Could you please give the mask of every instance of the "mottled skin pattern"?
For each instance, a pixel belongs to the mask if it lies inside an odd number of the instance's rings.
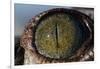
[[[87,38],[89,39],[85,41],[80,49],[76,51],[76,54],[71,57],[67,59],[62,60],[64,59],[61,60],[48,58],[38,53],[34,47],[32,47],[32,39],[35,37],[32,36],[33,32],[32,31],[34,26],[35,28],[36,24],[35,22],[39,20],[39,18],[42,18],[40,17],[44,15],[49,12],[47,12],[47,11],[43,13],[42,13],[38,16],[37,16],[34,18],[32,20],[25,28],[25,29],[20,41],[20,45],[25,49],[24,60],[24,64],[35,64],[33,63],[37,64],[50,63],[57,63],[62,62],[60,63],[67,62],[81,61],[85,61],[91,59],[89,58],[93,58],[94,54],[93,50],[93,46],[91,47],[88,46],[92,44],[91,43],[90,41],[92,37],[92,35],[89,36],[91,37]],[[90,22],[91,24],[91,21],[87,18],[87,22]],[[90,31],[92,33],[93,33],[91,29]],[[85,16],[82,18],[86,18]],[[55,8],[54,10],[56,10]]]

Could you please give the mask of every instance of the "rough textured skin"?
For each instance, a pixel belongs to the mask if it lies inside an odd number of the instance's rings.
[[[34,23],[40,19],[38,18],[42,18],[40,17],[44,15],[49,12],[46,12],[42,13],[38,16],[37,16],[34,18],[32,20],[25,28],[25,29],[20,41],[20,45],[25,49],[24,60],[24,64],[35,64],[33,63],[37,64],[50,63],[66,62],[83,61],[89,60],[91,58],[93,60],[94,53],[93,50],[93,43],[92,45],[91,41],[94,41],[90,39],[93,38],[91,34],[90,37],[85,41],[80,49],[76,51],[76,54],[67,59],[62,59],[62,60],[50,58],[48,58],[44,56],[37,52],[37,50],[33,47],[31,46],[33,46],[32,43],[32,39],[34,38],[33,35],[33,29],[36,25],[36,23]],[[83,15],[84,16],[81,18],[86,19],[88,20],[86,21],[91,23],[91,21],[87,18],[89,17],[85,18],[87,17]],[[90,27],[89,28],[92,35],[93,33],[93,32]]]

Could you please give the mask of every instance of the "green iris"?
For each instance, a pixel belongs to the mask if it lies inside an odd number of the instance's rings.
[[[74,22],[70,16],[66,14],[62,13],[59,14],[56,14],[49,16],[41,21],[36,30],[36,35],[35,37],[36,41],[35,41],[38,52],[43,55],[47,57],[59,59],[60,58],[66,58],[71,55],[72,51],[71,53],[73,47],[74,47],[75,40],[77,44],[78,40],[77,41],[75,34],[76,36],[76,29],[74,23]]]

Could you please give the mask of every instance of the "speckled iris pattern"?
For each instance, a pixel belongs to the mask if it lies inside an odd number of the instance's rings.
[[[36,30],[35,37],[35,41],[36,47],[39,53],[45,56],[46,57],[58,59],[68,58],[69,56],[73,55],[73,52],[81,46],[82,38],[82,31],[79,25],[80,24],[78,20],[73,18],[72,16],[64,13],[59,13],[61,14],[54,14],[47,17],[40,22]]]

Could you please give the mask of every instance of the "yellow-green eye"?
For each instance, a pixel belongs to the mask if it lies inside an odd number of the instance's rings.
[[[60,58],[64,59],[62,58],[66,58],[72,55],[75,49],[77,49],[78,46],[80,46],[80,44],[82,41],[81,36],[82,38],[82,33],[81,35],[82,30],[79,27],[79,23],[78,21],[74,19],[75,18],[67,14],[63,13],[57,13],[59,14],[54,14],[49,16],[42,20],[41,21],[38,26],[36,30],[35,37],[35,41],[38,52],[43,55],[47,57],[58,59]]]

